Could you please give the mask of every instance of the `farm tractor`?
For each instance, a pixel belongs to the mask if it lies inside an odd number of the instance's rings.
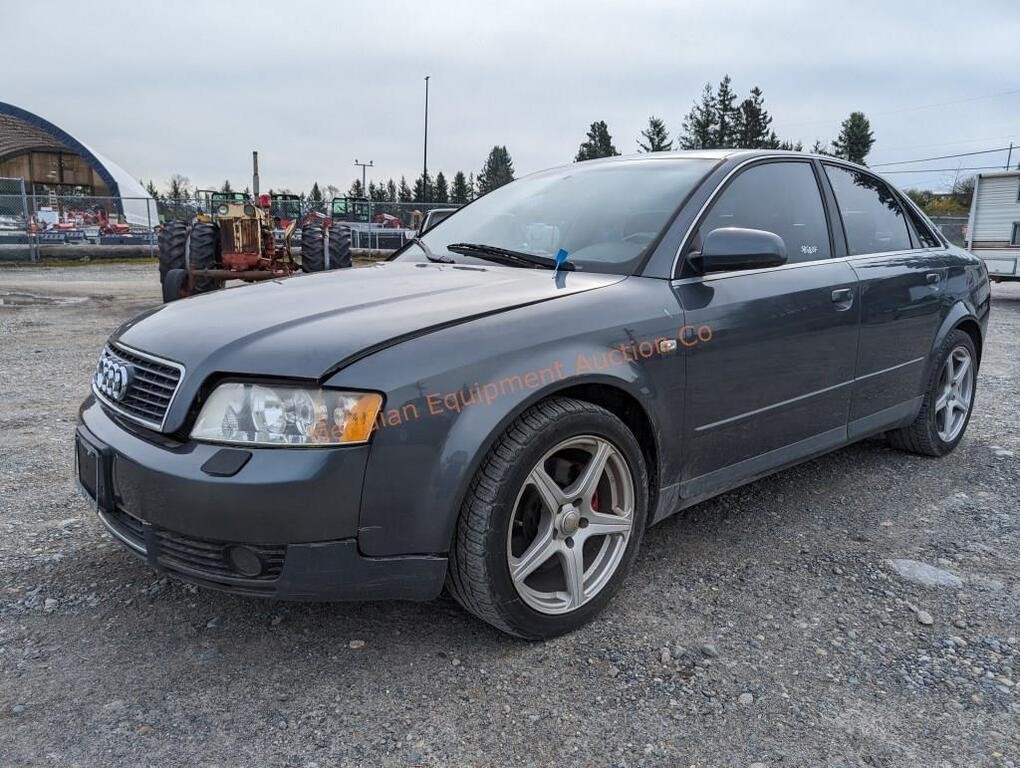
[[[213,193],[210,197],[210,213],[200,212],[189,221],[173,221],[164,226],[159,237],[159,266],[164,302],[223,288],[227,279],[251,282],[288,277],[299,270],[308,273],[351,266],[350,235],[348,228],[332,225],[331,221],[306,223],[301,229],[301,259],[297,262],[291,249],[291,241],[299,224],[297,217],[284,221],[282,216],[273,216],[271,195],[256,195],[256,202],[238,193]],[[282,229],[278,238],[275,229]]]

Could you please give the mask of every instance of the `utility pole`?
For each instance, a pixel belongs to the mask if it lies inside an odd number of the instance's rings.
[[[259,194],[259,180],[258,157],[258,151],[252,151],[253,161],[253,196],[257,201]]]
[[[362,168],[362,172],[363,178],[362,177],[363,184],[362,188],[364,196],[368,197],[366,181],[366,169],[369,167],[374,167],[374,161],[370,161],[366,164],[367,163],[362,163],[355,159],[354,164]]]
[[[424,122],[423,168],[422,183],[423,195],[426,191],[427,171],[427,151],[428,129],[428,106],[429,84],[430,76],[425,76],[425,99]]]
[[[1005,165],[1005,170],[1010,170],[1011,159],[1013,148],[1013,144],[1014,143],[1010,142],[1009,149],[1006,166]]]

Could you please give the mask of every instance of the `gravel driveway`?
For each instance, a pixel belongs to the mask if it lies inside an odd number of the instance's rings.
[[[992,323],[979,378],[977,410],[959,450],[941,461],[900,454],[879,440],[867,441],[711,500],[652,529],[628,582],[602,617],[570,636],[539,644],[515,641],[470,618],[445,597],[433,603],[277,604],[196,589],[158,577],[107,537],[72,483],[72,428],[98,352],[112,328],[158,301],[156,266],[110,265],[0,270],[0,766],[101,766],[576,765],[799,766],[1020,766],[1020,434],[1020,286],[995,285]]]

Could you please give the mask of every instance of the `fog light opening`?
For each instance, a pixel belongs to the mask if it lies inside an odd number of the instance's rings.
[[[262,574],[264,566],[263,562],[259,554],[251,548],[242,545],[230,546],[226,551],[226,558],[231,567],[243,576],[253,578]]]

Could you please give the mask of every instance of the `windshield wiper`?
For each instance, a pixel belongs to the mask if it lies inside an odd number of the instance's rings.
[[[510,264],[524,265],[534,268],[556,269],[556,261],[552,258],[513,250],[491,245],[475,243],[455,243],[446,246],[447,250],[457,253],[461,253],[489,260]],[[575,270],[575,265],[566,261],[558,267],[562,270]]]
[[[437,263],[455,263],[454,259],[448,256],[444,256],[436,255],[424,242],[420,237],[414,237],[409,239],[409,242],[418,246],[423,252],[428,260]]]

